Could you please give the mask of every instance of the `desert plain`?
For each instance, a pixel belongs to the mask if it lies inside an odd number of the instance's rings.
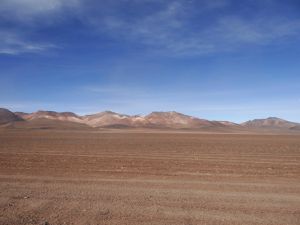
[[[125,225],[159,224],[186,225],[295,225],[300,225],[300,135],[244,134],[227,134],[182,132],[130,131],[52,130],[34,129],[30,130],[12,129],[0,131],[0,225],[7,225],[72,225],[100,225],[104,224]]]

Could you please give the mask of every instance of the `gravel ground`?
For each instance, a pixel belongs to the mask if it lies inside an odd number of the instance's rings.
[[[115,224],[125,225],[152,224],[192,225],[197,224],[218,225],[229,224],[300,225],[300,137],[295,135],[260,135],[173,133],[125,133],[107,133],[84,131],[11,130],[0,132],[0,225],[36,225],[76,224],[80,225]]]

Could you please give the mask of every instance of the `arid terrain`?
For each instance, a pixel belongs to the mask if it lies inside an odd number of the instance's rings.
[[[157,224],[190,225],[198,224],[217,225],[228,224],[295,225],[300,225],[300,139],[298,135],[211,134],[164,132],[142,132],[77,130],[3,129],[0,133],[0,225],[28,225],[43,224],[58,225],[69,224],[88,225],[113,224],[124,225]]]

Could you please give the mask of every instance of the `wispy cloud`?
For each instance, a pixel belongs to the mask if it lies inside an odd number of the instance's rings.
[[[57,48],[57,46],[53,44],[47,43],[31,42],[27,40],[26,39],[26,38],[19,34],[11,32],[1,32],[0,30],[0,54],[17,55],[17,54],[26,53],[37,53],[45,51],[53,48]]]
[[[151,50],[168,53],[174,55],[198,55],[210,53],[235,50],[235,49],[244,45],[256,45],[267,44],[285,37],[296,35],[300,33],[300,19],[289,19],[284,16],[277,15],[269,15],[267,16],[259,14],[255,17],[251,18],[245,18],[241,15],[232,15],[224,13],[204,23],[200,20],[205,18],[202,15],[221,8],[226,8],[231,1],[217,1],[213,3],[210,1],[201,1],[201,4],[195,5],[195,1],[185,1],[178,0],[173,1],[163,2],[159,10],[140,16],[138,19],[129,21],[120,14],[109,15],[102,20],[98,25],[102,28],[104,23],[105,31],[117,36],[121,36],[128,40],[144,44],[152,47]],[[271,0],[269,7],[273,4]]]
[[[37,22],[33,19],[38,19],[38,17],[43,17],[60,12],[63,13],[63,11],[69,8],[74,8],[79,6],[81,0],[2,0],[0,3],[0,12],[3,17],[10,18],[10,20],[18,20],[23,23],[28,22]]]
[[[113,15],[106,15],[98,20],[93,19],[94,24],[100,27],[100,31],[104,26],[104,31],[116,37],[121,35],[122,38],[126,40],[135,42],[149,46],[155,51],[164,51],[175,54],[182,54],[196,52],[210,52],[214,46],[210,43],[205,42],[198,37],[199,32],[194,33],[189,30],[189,20],[194,12],[193,5],[185,1],[178,0],[174,1],[160,1],[159,9],[152,12],[141,15],[133,20],[129,20],[123,17],[122,14],[117,13]],[[224,3],[224,1],[218,1],[214,4],[209,1],[203,1],[200,11],[212,10],[218,7],[222,7],[224,4],[215,4],[218,2]]]
[[[224,39],[224,42],[231,43],[246,43],[261,44],[265,44],[272,40],[277,39],[288,36],[295,35],[300,32],[300,20],[289,20],[281,17],[273,18],[266,19],[261,17],[255,18],[250,21],[238,17],[228,16],[220,19],[215,27],[211,32],[218,34]]]
[[[46,26],[45,24],[58,24],[70,17],[77,20],[81,21],[82,26],[88,27],[93,34],[104,35],[124,43],[134,43],[153,53],[171,56],[193,56],[220,52],[233,51],[244,46],[255,45],[268,45],[288,37],[298,37],[300,32],[300,19],[296,17],[287,18],[286,14],[281,15],[279,10],[272,10],[275,6],[279,7],[276,1],[255,1],[260,7],[254,16],[248,18],[242,13],[233,13],[228,9],[238,2],[231,0],[203,0],[199,1],[193,0],[145,0],[141,1],[133,0],[129,1],[125,0],[115,1],[77,0],[2,0],[0,4],[0,16],[7,21],[21,24],[23,29]],[[36,52],[50,48],[47,44],[27,42],[25,37],[18,37],[16,43],[10,43],[2,40],[1,53],[16,54],[27,52]],[[0,27],[0,31],[4,32],[8,29]],[[250,3],[245,0],[245,4]]]
[[[63,14],[65,10],[78,7],[81,1],[77,0],[7,0],[2,0],[0,3],[0,19],[2,20],[0,24],[0,54],[16,55],[26,53],[37,53],[44,52],[50,49],[57,48],[57,44],[52,43],[46,40],[40,40],[36,41],[30,40],[29,36],[35,33],[38,28],[52,23],[57,20],[59,14]],[[6,25],[10,23],[10,27]]]

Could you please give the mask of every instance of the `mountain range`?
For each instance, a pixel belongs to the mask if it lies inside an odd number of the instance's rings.
[[[137,115],[131,116],[110,111],[106,111],[90,115],[80,116],[74,113],[70,112],[39,111],[31,113],[17,112],[12,112],[7,109],[0,108],[0,125],[3,127],[14,127],[47,128],[62,128],[60,127],[69,128],[140,128],[173,129],[179,129],[227,132],[252,131],[258,130],[265,131],[286,131],[295,132],[300,131],[300,123],[292,122],[275,117],[271,117],[264,119],[258,119],[252,120],[239,124],[228,121],[212,121],[190,116],[173,111],[167,112],[153,112],[145,116]]]

